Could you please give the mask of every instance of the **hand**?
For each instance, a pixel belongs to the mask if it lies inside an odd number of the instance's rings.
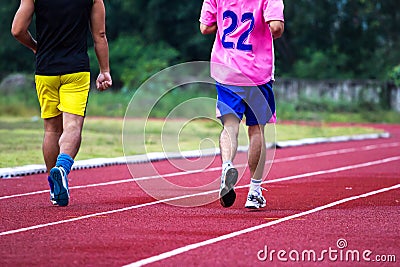
[[[112,80],[111,76],[109,72],[101,72],[98,76],[96,82],[96,86],[98,90],[102,91],[107,89],[112,86]]]
[[[284,22],[280,21],[270,21],[269,24],[270,29],[273,37],[273,39],[277,39],[281,37],[284,31]]]
[[[204,24],[200,23],[200,30],[202,34],[213,34],[217,32],[218,28],[216,23],[211,26],[208,26]]]

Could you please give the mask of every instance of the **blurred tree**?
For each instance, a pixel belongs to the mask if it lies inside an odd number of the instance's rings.
[[[177,57],[179,53],[167,44],[161,41],[156,43],[147,43],[138,36],[119,36],[110,46],[110,64],[112,67],[112,72],[114,83],[114,88],[125,88],[125,90],[133,90],[137,89],[139,85],[152,75],[161,70],[169,66],[169,63]],[[90,49],[89,54],[91,62],[96,62],[94,49]],[[92,65],[92,75],[97,75],[99,70],[97,65]]]
[[[149,42],[156,43],[160,41],[164,41],[179,51],[182,61],[189,60],[208,60],[211,46],[214,38],[210,36],[203,37],[199,32],[199,18],[202,1],[153,0],[138,0],[132,1],[114,0],[107,2],[107,9],[109,13],[109,23],[108,30],[112,32],[112,37],[116,37],[115,33],[118,32],[117,36],[120,34],[129,34],[138,35],[145,40]]]
[[[290,0],[285,0],[285,32],[282,39],[276,41],[277,50],[279,59],[276,63],[283,72],[290,75],[300,75],[300,78],[316,78],[326,76],[322,73],[318,73],[328,68],[330,69],[334,67],[329,66],[330,60],[328,52],[334,53],[333,47],[335,36],[335,25],[336,16],[332,16],[337,13],[337,1],[328,0],[316,2],[309,0],[296,1]],[[328,72],[332,74],[332,70]],[[325,66],[325,68],[320,67]]]
[[[283,40],[277,41],[277,50],[281,56],[276,64],[284,64],[281,68],[287,76],[294,76],[298,75],[303,78],[353,78],[386,79],[391,69],[400,62],[400,49],[399,36],[400,14],[396,6],[397,0],[387,0],[383,1],[375,0],[326,0],[317,2],[309,0],[294,1],[285,0],[286,31]]]
[[[395,86],[400,87],[400,65],[396,66],[389,72],[389,79],[392,80]]]
[[[390,78],[389,74],[400,62],[400,42],[399,37],[400,13],[398,7],[398,0],[285,0],[285,32],[282,38],[276,41],[277,76],[295,77],[315,79],[342,78],[377,79],[383,80]],[[156,68],[152,68],[158,63],[161,67],[179,62],[209,59],[214,36],[202,36],[199,31],[199,18],[202,1],[154,0],[136,0],[132,1],[116,0],[105,0],[107,15],[107,33],[111,49],[123,46],[120,41],[129,38],[132,43],[127,44],[118,52],[113,50],[110,58],[116,85],[128,83],[128,74],[122,74],[121,70],[141,68],[143,73],[150,69],[150,73]],[[0,33],[0,64],[1,68],[0,77],[12,72],[34,72],[34,57],[32,53],[13,39],[10,33],[11,23],[20,1],[0,0],[0,22],[2,26]],[[142,47],[140,51],[150,55],[142,55],[135,52],[137,47]],[[136,56],[135,65],[131,62]],[[159,63],[155,58],[160,56]],[[150,59],[151,63],[145,61]]]
[[[1,27],[0,36],[0,70],[0,79],[13,72],[28,72],[33,73],[34,69],[34,54],[28,49],[21,45],[15,40],[11,34],[11,27],[14,16],[17,9],[19,5],[19,1],[12,1],[0,0],[0,29]],[[31,30],[34,32],[34,29]]]

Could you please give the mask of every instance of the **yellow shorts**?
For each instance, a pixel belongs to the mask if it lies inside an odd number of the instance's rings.
[[[35,75],[36,90],[41,108],[41,117],[45,119],[55,117],[64,112],[65,112],[81,116],[85,116],[86,109],[90,84],[90,72],[80,72],[78,73],[68,74],[56,76],[51,76]]]

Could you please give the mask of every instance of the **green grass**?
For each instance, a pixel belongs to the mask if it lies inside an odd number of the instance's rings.
[[[95,90],[91,90],[89,96],[87,108],[87,116],[96,116],[119,117],[124,117],[126,109],[131,99],[131,94],[127,93],[117,93],[110,91],[99,92]]]
[[[282,120],[328,122],[343,122],[366,123],[370,122],[383,123],[395,123],[400,124],[400,113],[392,110],[383,109],[377,106],[364,106],[359,103],[335,103],[324,100],[318,102],[309,100],[307,101],[300,101],[293,103],[278,102],[277,107],[278,115],[278,119]],[[91,90],[89,97],[87,112],[87,116],[123,117],[134,93],[125,91],[118,92],[108,91],[99,93],[95,90]],[[20,117],[33,116],[40,116],[40,112],[35,90],[31,88],[23,93],[16,93],[13,95],[6,95],[0,98],[0,117],[9,116],[16,116]],[[184,92],[177,90],[166,95],[161,102],[151,110],[152,117],[165,117],[175,107],[186,100],[195,98],[200,96],[212,99],[216,94],[207,87],[204,92],[200,93],[190,90]],[[213,109],[209,103],[202,103],[198,102],[190,103],[191,109],[185,109],[184,112],[190,111],[194,114],[203,113],[208,110],[209,115],[213,116]],[[152,102],[151,96],[143,95],[148,96]],[[144,102],[149,99],[143,99]]]
[[[218,147],[218,138],[222,126],[216,121],[203,119],[188,121],[176,119],[165,122],[161,119],[147,121],[146,128],[142,127],[143,121],[128,120],[125,125],[130,128],[129,142],[126,146],[125,151],[127,155],[166,151],[171,152],[202,149]],[[16,118],[0,117],[0,168],[11,167],[32,164],[43,164],[41,149],[43,134],[43,121],[35,117],[31,118],[21,117]],[[82,145],[76,160],[103,157],[109,158],[123,156],[124,150],[122,144],[123,139],[122,134],[123,120],[119,118],[95,118],[87,117],[84,127]],[[276,141],[290,140],[313,137],[326,137],[344,135],[349,135],[378,132],[376,129],[360,127],[328,127],[323,123],[318,123],[312,126],[297,124],[279,124],[275,126],[269,125],[267,131],[267,138],[270,142],[276,135]],[[246,127],[242,125],[239,138],[239,145],[247,145]]]

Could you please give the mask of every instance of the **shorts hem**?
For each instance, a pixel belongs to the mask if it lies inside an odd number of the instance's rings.
[[[61,110],[60,112],[52,114],[41,114],[41,118],[44,119],[50,119],[58,116],[63,113],[61,112]]]
[[[85,117],[85,115],[86,111],[80,112],[73,111],[66,109],[62,109],[61,112],[63,113],[67,113],[79,116]]]

